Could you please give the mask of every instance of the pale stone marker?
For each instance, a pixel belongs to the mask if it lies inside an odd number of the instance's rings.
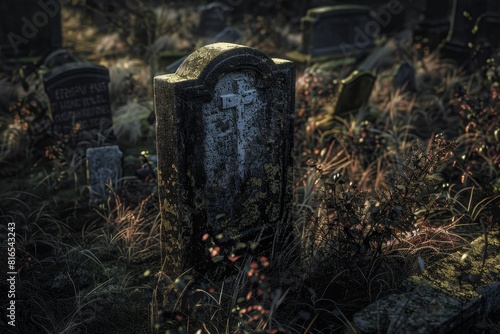
[[[273,59],[253,48],[227,43],[215,43],[198,49],[187,58],[175,73],[155,77],[155,103],[157,134],[158,174],[160,206],[167,250],[167,255],[173,274],[179,274],[182,269],[206,259],[207,252],[202,243],[203,235],[219,236],[218,240],[229,248],[235,243],[257,240],[272,242],[273,232],[287,216],[291,192],[295,70],[293,62],[280,59]]]
[[[104,203],[112,190],[119,190],[120,186],[120,180],[122,176],[122,153],[117,145],[109,146],[91,148],[86,149],[87,166],[87,177],[90,189],[89,205]]]

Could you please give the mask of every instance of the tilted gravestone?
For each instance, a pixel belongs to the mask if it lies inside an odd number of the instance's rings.
[[[70,63],[55,68],[43,75],[45,89],[50,101],[54,132],[61,135],[76,133],[77,142],[83,135],[95,137],[100,136],[99,142],[107,141],[111,142],[115,140],[112,128],[112,116],[108,86],[109,80],[109,72],[107,68],[98,65],[78,63]]]
[[[415,68],[410,64],[406,62],[402,62],[397,65],[394,71],[393,78],[393,87],[403,90],[412,91],[412,92],[416,91],[416,79]]]
[[[253,48],[227,43],[215,43],[201,48],[190,55],[174,74],[154,77],[157,137],[158,177],[160,205],[168,260],[174,274],[179,274],[182,269],[198,263],[207,253],[202,244],[202,237],[207,234],[218,238],[219,242],[229,245],[261,239],[262,244],[272,242],[273,234],[287,215],[291,192],[294,100],[295,68],[292,62],[280,59],[274,59]]]
[[[62,47],[61,19],[60,14],[60,4],[56,1],[7,0],[0,1],[0,55],[9,58],[40,57],[45,53]]]
[[[120,180],[122,176],[122,153],[117,145],[109,146],[91,148],[86,149],[87,170],[87,177],[90,193],[89,205],[104,203],[112,191],[116,191],[120,189]]]
[[[223,30],[227,26],[229,18],[229,14],[232,8],[223,3],[219,2],[214,2],[202,7],[200,15],[200,19],[198,27],[198,35],[205,37],[212,37]]]
[[[372,15],[370,8],[366,6],[346,5],[340,5],[336,6],[331,6],[315,8],[308,10],[307,15],[301,19],[302,44],[300,51],[302,54],[307,55],[313,60],[322,56],[335,57],[348,57],[356,54],[360,52],[374,47],[374,37],[378,34],[380,27]]]
[[[342,116],[343,115],[357,110],[366,105],[370,97],[376,77],[371,72],[364,70],[356,70],[348,77],[342,80],[340,84],[337,102],[335,103],[334,114]]]

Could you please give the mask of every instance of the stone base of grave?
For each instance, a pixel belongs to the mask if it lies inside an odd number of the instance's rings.
[[[405,282],[406,292],[385,297],[370,305],[354,315],[353,321],[359,333],[447,333],[500,309],[500,232],[488,235],[487,259],[483,268],[482,263],[484,252],[484,238],[479,238],[471,243],[471,249],[466,252],[458,252],[440,261],[428,269],[419,277],[413,276]]]

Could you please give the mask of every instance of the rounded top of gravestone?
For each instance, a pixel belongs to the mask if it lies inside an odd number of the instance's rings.
[[[43,79],[45,84],[49,85],[55,82],[58,82],[65,79],[69,77],[76,77],[81,78],[85,77],[87,78],[91,77],[98,78],[104,81],[109,81],[109,71],[106,67],[94,64],[86,63],[68,63],[58,66],[43,74]]]
[[[197,50],[188,56],[176,71],[175,75],[179,76],[186,80],[192,80],[200,78],[204,74],[208,75],[216,68],[220,68],[220,64],[224,63],[225,70],[229,71],[232,67],[236,68],[243,64],[249,67],[255,67],[263,73],[271,72],[271,67],[280,60],[276,59],[272,59],[264,53],[256,49],[246,46],[230,43],[220,42],[207,45]]]

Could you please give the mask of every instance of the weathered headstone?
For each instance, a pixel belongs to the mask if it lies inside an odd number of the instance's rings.
[[[159,198],[167,252],[174,274],[179,274],[182,269],[206,258],[201,239],[206,234],[217,237],[220,243],[231,245],[239,241],[246,242],[262,238],[263,244],[272,242],[273,234],[287,215],[291,192],[290,183],[292,163],[295,70],[293,62],[280,59],[274,59],[253,48],[227,43],[215,43],[201,48],[190,55],[174,74],[154,77],[157,138]]]
[[[312,59],[323,56],[334,57],[346,57],[354,55],[360,52],[374,47],[374,37],[380,32],[380,27],[375,20],[369,7],[365,6],[347,5],[340,5],[315,8],[308,10],[306,16],[302,18],[301,23],[302,38],[301,53],[307,55]]]
[[[117,191],[120,187],[120,180],[122,176],[122,153],[117,145],[112,146],[108,146],[92,148],[88,148],[86,152],[87,166],[87,177],[90,193],[89,205],[104,203],[112,191]]]
[[[356,70],[348,77],[342,80],[338,92],[338,98],[334,110],[334,115],[342,115],[357,110],[366,105],[370,97],[376,77],[371,72],[364,70]]]
[[[416,76],[414,67],[410,64],[406,62],[402,62],[397,65],[394,71],[393,78],[393,87],[403,90],[412,91],[412,92],[416,91]]]
[[[232,8],[223,3],[215,1],[205,6],[201,9],[200,18],[198,29],[198,35],[205,37],[210,37],[214,36],[221,31],[227,26],[229,18],[229,14]]]
[[[56,1],[8,0],[4,0],[0,2],[0,55],[9,58],[40,57],[45,53],[58,48],[62,47],[61,19],[60,14],[60,4]]]
[[[115,140],[112,128],[112,117],[108,86],[109,80],[109,72],[107,68],[93,64],[69,63],[55,68],[43,75],[45,89],[50,101],[54,132],[63,135],[90,133],[106,138],[111,142]]]

